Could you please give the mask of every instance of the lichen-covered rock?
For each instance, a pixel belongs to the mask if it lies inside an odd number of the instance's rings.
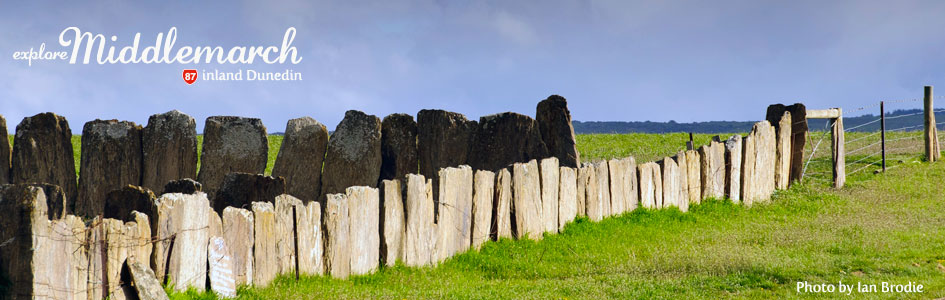
[[[417,174],[407,174],[406,179],[406,197],[405,201],[406,211],[406,227],[404,239],[404,263],[408,266],[423,266],[431,264],[434,260],[434,253],[437,231],[434,222],[434,202],[432,196],[432,182]]]
[[[512,176],[508,169],[504,168],[496,172],[495,191],[494,195],[493,210],[491,235],[494,240],[502,238],[513,238],[511,220],[512,220],[511,211],[512,194],[513,194],[511,181]]]
[[[577,171],[575,168],[567,167],[560,167],[559,174],[560,172],[558,215],[559,213],[558,224],[559,231],[563,230],[566,224],[574,220],[577,216]]]
[[[112,120],[94,120],[86,123],[83,128],[81,162],[79,182],[79,193],[76,205],[76,214],[90,218],[103,214],[105,200],[108,193],[128,185],[140,185],[142,170],[141,128],[132,122]]]
[[[170,181],[186,178],[197,178],[197,142],[196,123],[193,117],[175,110],[150,116],[147,126],[142,130],[142,136],[143,168],[141,185],[153,191],[160,191]]]
[[[155,268],[155,273],[159,280],[172,284],[177,291],[182,291],[192,287],[202,291],[205,287],[207,270],[206,248],[209,236],[209,224],[210,208],[209,201],[204,193],[199,193],[194,195],[178,194],[164,194],[156,200],[156,228],[151,230],[156,233],[152,263]]]
[[[439,173],[439,197],[437,219],[438,228],[436,258],[439,263],[456,254],[467,250],[471,247],[472,224],[473,171],[469,166],[463,165],[455,168],[451,167],[441,169]]]
[[[228,253],[231,259],[234,273],[235,285],[252,285],[254,276],[253,266],[254,256],[253,250],[255,242],[254,216],[250,210],[231,207],[227,207],[223,212],[222,216],[223,234],[224,241],[227,245]]]
[[[60,219],[70,213],[70,210],[68,209],[69,203],[65,197],[63,190],[59,186],[46,183],[30,183],[25,185],[34,186],[43,189],[46,199],[48,216],[50,220],[55,220]]]
[[[201,182],[208,195],[216,195],[217,190],[223,185],[224,177],[231,172],[241,172],[253,174],[264,174],[268,158],[268,141],[266,129],[260,119],[229,116],[213,116],[206,119],[204,130],[204,137],[200,162],[200,168],[197,181]]]
[[[380,237],[380,252],[381,262],[386,266],[391,267],[395,265],[397,260],[403,260],[404,235],[406,230],[405,221],[405,213],[403,195],[403,190],[399,180],[383,180],[381,183],[381,203],[380,222],[382,233]]]
[[[4,184],[11,183],[12,153],[12,148],[8,139],[0,139],[0,184]],[[9,133],[8,132],[5,118],[0,114],[0,135],[7,137]]]
[[[250,205],[253,212],[254,245],[253,252],[253,277],[252,282],[254,286],[261,287],[266,287],[274,280],[279,273],[281,265],[279,254],[278,244],[281,236],[280,228],[276,220],[276,213],[273,203],[265,202],[254,202]]]
[[[723,143],[712,140],[709,145],[705,145],[699,148],[701,160],[702,199],[713,198],[720,199],[724,197],[725,181],[725,172],[724,157],[725,149]]]
[[[474,169],[494,171],[508,166],[513,163],[526,162],[533,159],[539,160],[548,157],[548,151],[543,141],[537,122],[530,117],[512,112],[506,112],[481,117],[471,152],[469,154],[469,162]]]
[[[542,212],[541,216],[543,232],[558,233],[558,215],[560,172],[558,158],[551,157],[541,160],[540,165],[541,194]]]
[[[473,248],[480,249],[481,245],[490,239],[490,231],[492,224],[493,199],[495,191],[495,172],[480,170],[475,172],[474,177],[474,182],[472,208],[472,217],[471,244]]]
[[[742,156],[742,142],[743,138],[739,135],[734,135],[725,141],[725,154],[726,176],[725,175],[726,196],[732,201],[736,203],[740,203]]]
[[[359,111],[349,110],[329,139],[323,174],[322,178],[321,195],[333,193],[344,193],[348,187],[357,186],[377,187],[381,164],[381,121],[375,116],[366,114]]]
[[[168,182],[164,186],[162,194],[170,193],[194,194],[202,191],[202,184],[189,178],[182,178],[184,179],[173,180]]]
[[[52,113],[42,113],[24,119],[16,128],[16,134],[14,140],[12,159],[12,182],[16,184],[27,183],[47,183],[59,186],[64,192],[67,200],[73,203],[77,197],[77,182],[73,148],[71,141],[72,133],[67,120],[63,117]],[[73,206],[67,210],[74,211]]]
[[[228,206],[240,208],[250,208],[252,202],[267,202],[274,203],[277,196],[284,194],[286,191],[284,178],[280,177],[265,176],[257,174],[234,172],[226,175],[222,185],[218,190],[212,202],[214,210],[221,213]]]
[[[286,192],[306,202],[318,199],[320,190],[322,168],[329,138],[327,129],[324,125],[309,117],[288,120],[286,127],[283,141],[272,171],[272,177],[284,177],[286,182]]]
[[[475,141],[475,137],[478,126],[476,122],[469,120],[461,114],[442,110],[420,110],[417,115],[417,138],[419,166],[420,174],[433,181],[434,199],[438,199],[438,173],[441,168],[454,167],[469,163],[470,148]]]
[[[122,220],[129,221],[132,216],[132,211],[137,211],[150,216],[154,216],[155,196],[150,190],[142,187],[131,185],[127,185],[118,189],[112,191],[107,194],[104,203],[104,217]]]
[[[552,95],[537,104],[536,117],[540,129],[542,140],[546,145],[550,155],[558,158],[561,165],[573,168],[577,168],[580,164],[580,156],[576,146],[576,141],[570,113],[568,108],[566,99],[558,95]]]
[[[418,165],[418,159],[417,136],[418,133],[417,124],[412,116],[405,114],[392,114],[385,117],[382,122],[381,131],[381,149],[382,161],[380,175],[380,180],[386,180],[395,179],[400,182],[404,182],[406,174],[416,174],[419,172]]]
[[[325,256],[326,269],[331,276],[335,278],[344,279],[348,277],[351,272],[351,256],[350,241],[353,237],[350,231],[349,205],[348,197],[344,194],[328,194],[326,197],[325,215],[325,230],[326,235]]]

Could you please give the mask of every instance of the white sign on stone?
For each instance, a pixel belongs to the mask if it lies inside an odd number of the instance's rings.
[[[231,259],[228,253],[229,251],[222,237],[213,237],[208,244],[208,257],[210,282],[211,290],[216,293],[219,297],[226,298],[232,298],[236,296],[236,286]]]

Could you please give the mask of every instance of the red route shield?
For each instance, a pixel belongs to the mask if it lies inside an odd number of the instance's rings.
[[[192,84],[196,81],[197,77],[197,70],[193,69],[184,69],[182,75],[183,79],[188,85]]]

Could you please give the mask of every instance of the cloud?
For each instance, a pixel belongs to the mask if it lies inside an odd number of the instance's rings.
[[[501,11],[496,13],[492,22],[494,29],[503,37],[515,43],[522,45],[532,45],[538,42],[538,35],[530,25],[521,19],[514,16],[505,11]]]

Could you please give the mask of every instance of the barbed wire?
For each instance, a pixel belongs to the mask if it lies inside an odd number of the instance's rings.
[[[879,134],[882,132],[877,132],[858,138],[848,141],[847,140],[844,145],[853,143],[863,139],[868,138]]]
[[[844,130],[845,132],[849,132],[855,129],[878,122],[882,120],[881,118],[877,117],[877,118],[873,120],[856,126],[848,128]]]

